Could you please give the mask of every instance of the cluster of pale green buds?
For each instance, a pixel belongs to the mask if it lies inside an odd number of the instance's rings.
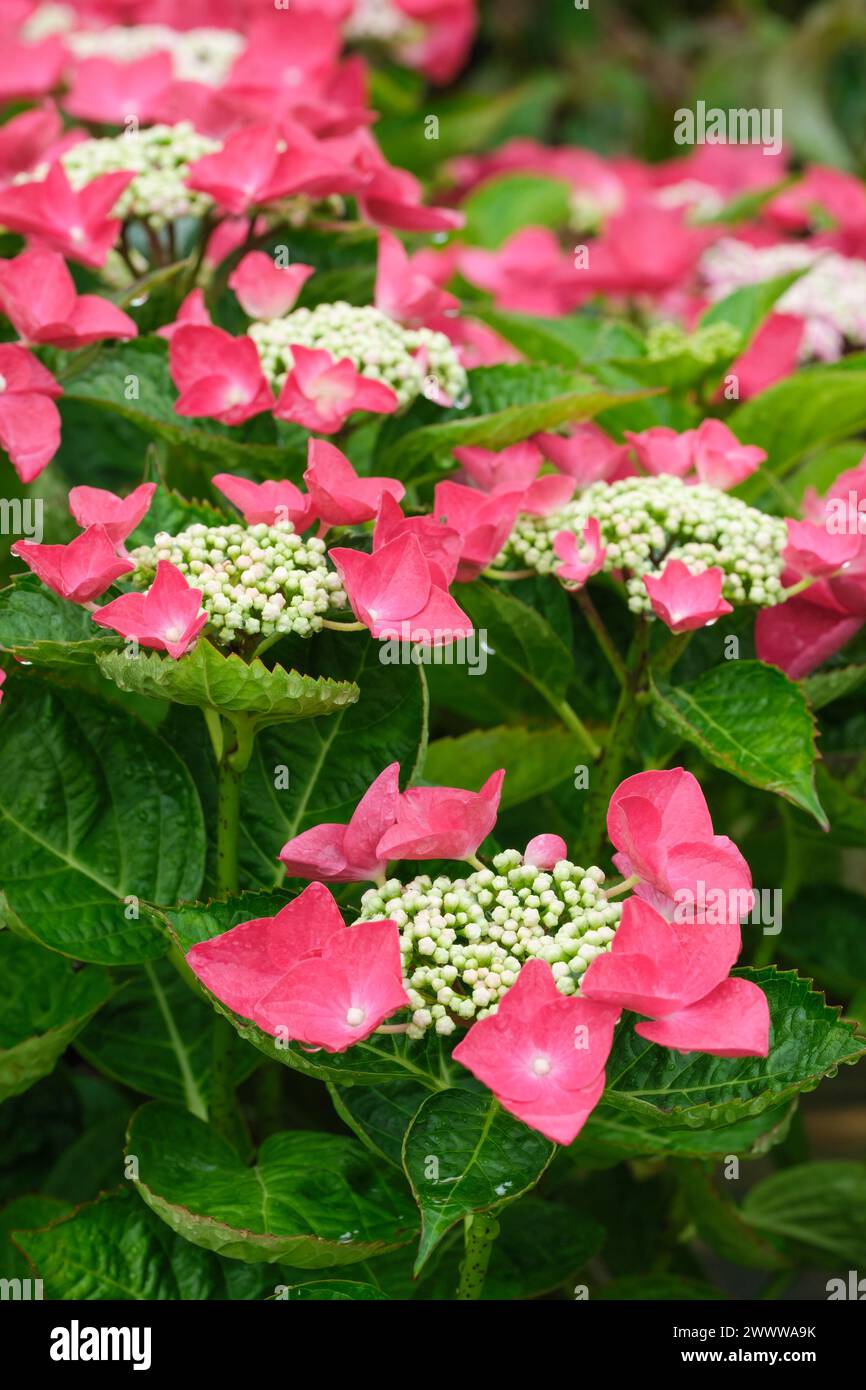
[[[289,521],[269,525],[246,526],[240,523],[211,527],[197,522],[175,536],[158,533],[152,546],[143,546],[130,553],[137,567],[132,581],[144,588],[152,582],[159,560],[170,560],[202,594],[202,605],[209,615],[209,627],[220,646],[251,636],[263,638],[291,632],[305,637],[321,629],[325,613],[345,606],[346,598],[337,574],[327,568],[324,542],[316,537],[303,539],[295,533]]]
[[[221,85],[228,76],[234,62],[247,44],[243,35],[232,30],[202,27],[181,31],[162,24],[111,25],[101,28],[78,28],[79,17],[70,5],[41,5],[28,20],[21,35],[29,42],[36,42],[53,34],[62,34],[66,46],[77,59],[104,58],[125,63],[139,60],[155,53],[167,53],[171,57],[173,74],[177,80],[199,82],[213,86]]]
[[[219,149],[220,142],[199,134],[188,121],[171,125],[159,124],[129,131],[117,136],[86,140],[69,148],[60,158],[72,187],[77,191],[99,176],[110,172],[133,171],[135,176],[119,198],[112,213],[123,220],[134,218],[145,222],[157,231],[182,216],[202,216],[213,204],[210,195],[189,189],[184,182],[190,165],[200,158]],[[41,165],[28,174],[18,176],[17,181],[42,180],[48,172],[48,165]]]
[[[665,361],[685,355],[693,359],[696,363],[709,368],[717,364],[731,361],[740,349],[743,340],[741,331],[727,322],[707,325],[689,333],[677,324],[666,322],[652,326],[647,333],[646,344],[647,357],[651,361]]]
[[[344,26],[344,35],[347,40],[355,42],[372,41],[387,44],[410,41],[418,27],[390,0],[356,0],[353,9]]]
[[[494,857],[492,866],[458,879],[422,875],[405,884],[394,878],[363,894],[360,920],[390,919],[396,922],[400,932],[403,973],[413,1013],[407,1033],[416,1039],[431,1028],[445,1036],[457,1027],[496,1012],[498,1001],[515,982],[524,962],[535,957],[550,963],[558,991],[569,996],[579,991],[580,978],[594,958],[610,948],[621,914],[621,904],[608,901],[602,888],[605,874],[595,866],[587,869],[562,859],[547,872],[525,863],[517,850],[506,850]]]
[[[406,328],[374,306],[353,306],[341,301],[309,308],[296,309],[281,319],[253,322],[248,330],[258,350],[264,373],[276,389],[280,389],[292,365],[291,344],[328,351],[335,360],[349,357],[358,373],[391,387],[404,407],[423,394],[435,399],[443,395],[453,402],[466,403],[467,375],[452,344],[444,334],[432,330]]]
[[[670,559],[679,559],[695,573],[716,566],[723,572],[722,594],[730,603],[768,607],[782,600],[782,555],[787,543],[786,523],[704,483],[692,485],[669,473],[593,484],[558,512],[543,518],[521,515],[498,562],[505,568],[527,567],[545,575],[560,563],[552,547],[557,532],[572,530],[581,541],[588,519],[597,518],[605,554],[604,571],[620,573],[625,581],[630,609],[638,614],[652,611],[642,576],[660,576]]]

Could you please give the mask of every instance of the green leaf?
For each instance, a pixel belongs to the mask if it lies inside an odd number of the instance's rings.
[[[776,668],[759,662],[743,660],[723,663],[707,671],[694,682],[678,686],[653,683],[651,693],[654,711],[664,725],[696,747],[714,765],[754,787],[772,791],[813,815],[824,829],[828,821],[815,790],[814,765],[816,756],[814,723],[801,688]]]
[[[204,828],[198,795],[185,767],[162,740],[118,709],[73,691],[50,689],[28,677],[25,696],[20,682],[12,682],[0,713],[0,811],[4,840],[3,914],[10,925],[57,951],[96,963],[127,963],[155,958],[164,952],[164,942],[148,917],[144,905],[195,897],[201,886],[205,847]]]
[[[824,884],[806,884],[785,911],[784,928],[779,938],[779,950],[787,960],[815,974],[822,984],[845,997],[860,987],[866,978],[866,898],[840,885]]]
[[[740,969],[733,973],[757,984],[767,995],[771,1022],[770,1050],[767,1058],[720,1058],[695,1052],[685,1054],[651,1044],[637,1036],[627,1015],[619,1026],[607,1067],[606,1103],[658,1124],[680,1127],[709,1128],[733,1124],[775,1108],[798,1093],[814,1090],[823,1077],[834,1075],[841,1064],[853,1064],[866,1054],[866,1040],[858,1037],[854,1025],[840,1020],[838,1009],[829,1007],[822,996],[794,972],[765,967]]]
[[[767,463],[735,491],[747,501],[760,496],[763,483],[762,472],[767,469],[783,478],[808,453],[861,432],[866,426],[866,372],[837,364],[802,369],[741,404],[729,415],[727,423],[740,441],[766,449],[769,456]]]
[[[490,1211],[510,1203],[535,1186],[552,1157],[556,1146],[503,1111],[495,1097],[486,1092],[478,1094],[462,1089],[450,1089],[429,1097],[420,1107],[404,1138],[403,1164],[421,1213],[422,1233],[414,1272],[419,1272],[440,1240],[453,1225],[469,1214]]]
[[[468,242],[491,249],[496,248],[521,229],[531,225],[558,229],[569,224],[571,190],[567,181],[529,173],[507,173],[487,180],[475,189],[462,203],[461,210],[467,218],[462,234]]]
[[[224,525],[228,519],[235,520],[236,513],[227,505],[224,511],[204,501],[189,501],[178,493],[160,484],[155,491],[149,509],[139,525],[126,542],[127,547],[130,551],[142,545],[152,545],[156,535],[160,532],[176,535],[196,523],[212,526]]]
[[[492,650],[490,664],[501,662],[530,682],[553,706],[563,701],[574,672],[571,652],[543,616],[512,595],[504,592],[498,584],[477,582],[460,590],[460,603],[472,620],[475,627],[486,632],[486,642]]]
[[[26,1195],[13,1200],[0,1211],[0,1279],[27,1279],[33,1277],[33,1270],[12,1240],[12,1232],[45,1226],[67,1212],[69,1206],[58,1198]]]
[[[673,1128],[669,1121],[655,1122],[645,1114],[635,1114],[605,1103],[604,1098],[592,1113],[577,1139],[569,1148],[569,1155],[579,1167],[608,1167],[623,1160],[664,1155],[686,1158],[724,1158],[732,1154],[748,1157],[762,1156],[786,1137],[797,1102],[788,1101],[770,1110],[746,1117],[732,1124],[709,1128]]]
[[[262,1298],[274,1289],[273,1281],[266,1271],[227,1261],[189,1243],[151,1213],[128,1189],[104,1196],[40,1230],[17,1230],[14,1238],[45,1285],[46,1294],[53,1299],[95,1301],[108,1300],[183,1301],[245,1300]]]
[[[97,660],[103,674],[124,690],[216,712],[229,717],[238,712],[251,715],[257,728],[330,714],[357,700],[359,689],[352,683],[308,676],[276,666],[270,671],[259,659],[246,664],[237,654],[225,655],[205,639],[200,639],[191,652],[176,661],[158,652],[140,653],[132,660],[126,651],[108,653]]]
[[[473,306],[472,314],[486,323],[531,360],[555,364],[563,367],[586,368],[599,362],[638,358],[644,352],[644,342],[640,333],[629,325],[616,320],[582,313],[551,319]]]
[[[758,284],[743,286],[710,306],[699,316],[698,327],[705,327],[720,323],[728,323],[740,330],[742,337],[740,352],[745,350],[782,295],[805,273],[801,268]]]
[[[726,1260],[750,1269],[772,1270],[786,1267],[790,1262],[745,1219],[736,1205],[719,1191],[708,1168],[696,1163],[681,1163],[676,1165],[679,1191],[688,1215],[695,1224],[699,1237]]]
[[[388,1296],[371,1284],[344,1280],[335,1279],[318,1281],[288,1286],[281,1297],[289,1301],[389,1301]]]
[[[592,1299],[604,1301],[663,1301],[668,1302],[718,1300],[726,1299],[727,1295],[700,1281],[662,1273],[652,1273],[644,1275],[624,1276],[598,1288],[592,1287]]]
[[[402,1168],[402,1150],[405,1133],[421,1105],[430,1093],[430,1087],[416,1080],[354,1086],[339,1086],[329,1082],[328,1089],[338,1114],[366,1146],[398,1168]]]
[[[866,1163],[834,1161],[806,1163],[783,1169],[760,1182],[747,1193],[742,1206],[742,1216],[756,1231],[774,1241],[794,1259],[805,1259],[841,1273],[849,1266],[862,1270],[866,1261]]]
[[[122,639],[110,636],[99,636],[88,612],[81,606],[68,602],[47,588],[32,573],[15,578],[10,586],[0,591],[0,647],[26,662],[58,670],[93,665],[96,655],[116,649]]]
[[[807,698],[813,710],[818,710],[838,699],[844,698],[858,690],[866,683],[866,665],[853,665],[817,672],[805,679],[803,686]]]
[[[4,984],[4,1007],[0,1020],[0,1102],[25,1090],[50,1072],[69,1044],[111,995],[111,983],[106,971],[96,966],[74,971],[70,962],[8,932],[0,933],[0,969]]]
[[[354,1140],[335,1135],[296,1131],[273,1135],[262,1144],[255,1166],[248,1167],[226,1141],[196,1118],[155,1101],[139,1110],[130,1123],[127,1150],[139,1160],[136,1185],[142,1198],[171,1228],[193,1244],[248,1263],[283,1261],[300,1269],[352,1264],[410,1241],[416,1225],[410,1200],[397,1181]]]
[[[212,1076],[212,1012],[204,1001],[192,994],[187,984],[169,963],[161,961],[145,964],[143,973],[129,980],[78,1039],[75,1047],[89,1063],[104,1074],[145,1095],[183,1105],[194,1114],[206,1119]],[[234,1038],[231,1059],[233,1084],[239,1085],[259,1063],[257,1055]]]
[[[573,775],[573,769],[586,749],[583,743],[564,729],[530,729],[518,726],[502,725],[491,729],[478,729],[456,737],[439,738],[429,745],[423,771],[424,780],[434,785],[478,787],[498,768],[505,768],[507,773],[500,805],[501,810],[520,804],[556,786]]]

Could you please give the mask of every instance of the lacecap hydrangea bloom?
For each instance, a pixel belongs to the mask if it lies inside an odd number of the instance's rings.
[[[145,588],[151,581],[159,561],[168,560],[200,591],[212,636],[221,645],[229,645],[242,637],[295,633],[304,637],[319,630],[327,610],[343,608],[346,600],[338,575],[327,568],[324,543],[316,538],[300,538],[289,521],[278,521],[271,525],[245,526],[239,523],[212,527],[197,522],[175,536],[159,532],[152,546],[142,546],[130,553],[137,570],[132,581]]]
[[[748,506],[742,501],[706,484],[689,485],[671,474],[594,483],[559,511],[543,518],[520,514],[503,553],[505,567],[525,566],[547,575],[559,564],[553,541],[559,532],[574,532],[580,545],[589,519],[596,518],[605,552],[604,571],[623,573],[632,612],[651,613],[651,604],[642,578],[661,575],[670,559],[679,559],[695,572],[716,566],[723,573],[722,595],[733,604],[772,605],[782,600],[783,553],[788,540],[785,522]]]
[[[341,301],[330,304],[321,304],[312,309],[299,308],[282,318],[253,322],[248,330],[259,352],[263,369],[275,390],[281,388],[293,364],[291,345],[327,350],[336,361],[348,358],[362,375],[391,387],[404,407],[423,394],[442,403],[466,402],[467,378],[454,347],[443,333],[427,329],[406,329],[373,305],[356,307]]]
[[[208,194],[189,188],[185,181],[190,165],[198,159],[219,149],[220,142],[197,133],[189,121],[172,125],[159,124],[111,137],[89,139],[72,146],[62,154],[61,160],[72,188],[78,191],[102,174],[131,170],[134,177],[115,205],[112,214],[122,219],[136,218],[146,222],[156,230],[183,216],[202,216],[214,202]],[[18,176],[16,182],[40,181],[47,175],[47,166],[41,165],[30,173]]]

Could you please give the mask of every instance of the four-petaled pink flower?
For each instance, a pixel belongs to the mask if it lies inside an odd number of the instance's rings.
[[[834,574],[850,562],[860,551],[862,536],[856,531],[833,533],[823,524],[787,519],[788,543],[783,553],[784,564],[802,575],[818,578]]]
[[[194,645],[207,620],[207,614],[201,610],[202,591],[190,587],[182,573],[171,562],[163,560],[158,563],[155,580],[146,593],[126,593],[93,613],[93,621],[103,627],[114,630],[127,639],[135,639],[141,646],[166,651],[172,659],[178,659]]]
[[[574,308],[584,295],[583,285],[571,259],[564,254],[554,233],[546,228],[526,227],[511,236],[500,248],[492,251],[474,247],[462,250],[459,260],[460,273],[471,283],[492,294],[497,307],[505,310],[548,316],[559,316]]]
[[[573,531],[559,531],[554,538],[553,546],[556,554],[563,563],[556,567],[555,573],[561,579],[573,585],[582,586],[588,579],[602,568],[607,553],[601,542],[599,521],[594,517],[587,519],[582,535],[582,544],[578,545],[577,538]]]
[[[598,481],[616,481],[635,472],[629,461],[629,445],[617,443],[592,421],[577,423],[565,437],[543,431],[534,438],[546,458],[561,472],[569,476],[577,484],[584,487]]]
[[[308,460],[304,478],[317,515],[326,527],[355,525],[372,519],[376,516],[383,494],[388,493],[399,502],[405,494],[404,486],[397,480],[385,477],[360,477],[342,451],[325,441],[310,439],[308,443]]]
[[[186,181],[189,187],[210,194],[220,206],[235,214],[245,213],[249,208],[299,194],[322,197],[340,193],[356,193],[365,179],[334,151],[333,144],[319,140],[296,122],[284,121],[278,125],[268,121],[249,125],[229,136],[221,150],[202,157],[191,165]]]
[[[414,535],[429,564],[433,583],[446,590],[456,577],[462,544],[459,533],[452,528],[441,524],[431,515],[406,516],[392,494],[383,492],[373,532],[373,553],[377,552],[390,542],[406,535]]]
[[[563,996],[556,987],[550,965],[538,959],[530,959],[522,968],[516,982],[502,997],[496,1013],[476,1022],[451,1055],[495,1094],[502,1107],[555,1143],[571,1144],[601,1097],[605,1082],[605,1067],[621,1009],[586,999]]]
[[[679,559],[668,560],[660,577],[644,576],[644,582],[654,613],[675,633],[690,631],[712,623],[732,610],[732,605],[722,598],[723,571],[719,568],[713,567],[694,573]]]
[[[26,540],[17,541],[12,547],[12,554],[21,559],[46,585],[64,598],[74,603],[87,604],[101,596],[120,575],[133,571],[134,563],[117,555],[113,541],[102,526],[91,525],[68,544],[41,544]]]
[[[118,200],[134,176],[132,172],[123,171],[101,175],[77,191],[73,190],[60,160],[50,166],[46,179],[0,188],[0,225],[59,251],[68,258],[92,267],[101,267],[115,243],[122,223],[110,215]]]
[[[282,317],[293,307],[304,283],[315,271],[314,266],[298,263],[283,267],[277,265],[272,257],[261,251],[253,251],[244,256],[228,278],[228,285],[235,293],[245,313],[253,319],[264,320]]]
[[[544,516],[560,509],[573,497],[575,482],[565,474],[555,473],[538,476],[543,461],[540,449],[532,441],[524,441],[496,451],[474,446],[456,447],[453,453],[474,483],[485,492],[503,494],[519,491],[518,511],[532,515]]]
[[[741,950],[741,932],[736,921],[711,925],[667,921],[647,903],[633,897],[624,903],[622,917],[609,952],[595,958],[581,981],[581,997],[644,1015],[654,1021],[637,1023],[635,1032],[647,1040],[682,1052],[699,1051],[723,1057],[768,1056],[770,1013],[765,993],[753,982],[728,975]]]
[[[270,1035],[338,1053],[372,1034],[388,1016],[410,1004],[402,979],[399,932],[395,922],[383,920],[346,927],[333,897],[321,883],[313,883],[273,918],[253,919],[191,948],[186,958],[191,969],[214,996],[238,1014],[250,1019]]]
[[[523,494],[520,489],[485,495],[473,488],[448,481],[437,484],[434,494],[434,516],[437,521],[456,530],[461,538],[461,555],[457,573],[458,582],[468,582],[476,578],[498,555],[510,533],[519,510]]]
[[[696,778],[682,768],[638,773],[624,780],[612,794],[607,815],[607,835],[617,851],[612,860],[623,875],[639,879],[634,894],[650,903],[668,919],[676,914],[680,921],[738,921],[752,910],[753,897],[749,867],[738,848],[728,837],[715,834],[707,804]]]
[[[668,426],[653,426],[639,432],[625,431],[624,436],[632,447],[639,467],[649,474],[671,474],[682,477],[691,471],[693,466],[692,431],[680,433]]]
[[[60,443],[60,416],[54,399],[62,395],[62,388],[47,369],[30,353],[18,345],[0,344],[0,444],[6,451],[21,481],[26,484],[32,482],[41,472],[57,451]]]
[[[459,307],[458,298],[443,289],[418,267],[415,259],[409,257],[401,242],[389,232],[381,231],[379,238],[374,300],[375,306],[393,319],[410,327],[423,326],[433,315],[455,313]]]
[[[247,336],[236,338],[218,327],[184,326],[176,329],[170,341],[169,358],[171,376],[180,393],[174,409],[181,416],[214,418],[228,425],[238,425],[273,406],[273,396],[263,373],[255,343]]]
[[[767,457],[767,452],[757,446],[742,445],[727,425],[722,420],[707,418],[695,431],[691,431],[694,466],[700,482],[724,490],[734,487],[752,474]]]
[[[78,524],[83,527],[97,525],[103,528],[114,546],[119,547],[136,528],[149,510],[156,488],[156,483],[143,483],[125,498],[121,498],[109,490],[83,485],[71,489],[69,495],[70,512]]]
[[[132,111],[143,124],[159,118],[160,108],[172,81],[172,60],[168,52],[154,52],[135,60],[120,62],[107,57],[92,57],[79,60],[76,64],[72,89],[62,100],[63,109],[76,119],[106,125],[123,125]]]
[[[25,344],[46,344],[69,351],[104,338],[130,339],[137,335],[137,327],[131,318],[107,299],[98,295],[78,295],[62,255],[55,251],[34,249],[22,253],[13,259],[0,262],[0,307]]]
[[[288,876],[341,882],[360,882],[376,879],[384,873],[388,861],[378,854],[378,842],[396,818],[399,795],[399,764],[395,762],[386,767],[373,781],[358,804],[347,824],[322,823],[294,837],[284,845],[278,857],[285,866]]]
[[[335,434],[353,412],[391,413],[399,407],[398,397],[390,387],[358,372],[350,358],[335,360],[328,351],[292,345],[291,350],[293,365],[286,377],[273,412],[276,417],[322,433]]]
[[[213,485],[237,507],[249,525],[265,524],[272,527],[278,521],[290,521],[297,532],[304,531],[315,519],[311,507],[311,499],[289,480],[269,480],[258,483],[236,475],[221,473],[212,478]]]
[[[443,577],[440,568],[432,566],[415,535],[409,533],[389,542],[371,554],[348,548],[334,548],[328,552],[336,567],[355,616],[368,627],[374,637],[431,646],[448,645],[473,633],[472,622],[438,581]]]
[[[463,860],[475,855],[478,848],[495,824],[505,772],[501,769],[490,776],[478,792],[442,787],[413,787],[400,795],[395,822],[385,832],[378,844],[378,854],[385,859],[446,859]]]

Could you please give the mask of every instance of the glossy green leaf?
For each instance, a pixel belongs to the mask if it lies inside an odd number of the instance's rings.
[[[490,665],[501,662],[531,683],[552,705],[563,701],[572,677],[573,665],[569,649],[542,615],[494,583],[478,581],[461,591],[460,601],[476,627],[485,631]]]
[[[849,1266],[862,1271],[866,1262],[866,1163],[827,1161],[801,1164],[778,1171],[751,1188],[742,1204],[742,1216],[759,1235],[774,1241],[793,1258],[806,1259],[841,1275],[846,1275]]]
[[[570,211],[571,189],[567,182],[544,175],[518,172],[500,175],[486,180],[465,199],[461,208],[467,220],[462,234],[468,242],[491,249],[498,247],[512,235],[529,225],[558,229],[567,225]]]
[[[741,404],[729,416],[727,423],[741,442],[762,447],[768,452],[768,462],[762,467],[784,477],[807,453],[858,433],[866,426],[866,372],[839,364],[802,369]],[[760,495],[763,481],[760,470],[737,489],[738,495],[750,500]]]
[[[643,338],[637,330],[621,321],[583,313],[551,319],[484,308],[472,310],[475,314],[532,360],[556,364],[565,367],[591,367],[594,363],[623,358],[633,359],[643,352]]]
[[[845,998],[866,981],[866,897],[839,885],[806,883],[785,911],[782,931],[779,937],[779,950],[786,960],[814,973],[821,984]]]
[[[83,607],[68,602],[43,585],[33,574],[16,577],[10,586],[0,591],[0,647],[23,661],[57,670],[92,666],[97,656],[116,649],[122,643],[120,638],[102,634],[94,625],[89,614]]]
[[[803,683],[806,696],[813,710],[818,710],[838,699],[845,698],[861,689],[866,682],[866,665],[852,665],[813,673]]]
[[[695,1225],[700,1238],[726,1260],[749,1269],[773,1270],[786,1267],[789,1262],[780,1251],[743,1217],[733,1198],[737,1186],[735,1182],[715,1182],[712,1173],[703,1165],[696,1163],[680,1163],[676,1168],[680,1194],[685,1210]],[[725,1193],[726,1186],[731,1195]]]
[[[388,1296],[370,1284],[345,1280],[322,1280],[288,1286],[279,1296],[287,1301],[388,1301]]]
[[[605,1168],[627,1159],[664,1155],[687,1158],[724,1158],[732,1154],[744,1157],[760,1157],[786,1138],[797,1101],[787,1101],[774,1108],[726,1125],[701,1128],[689,1127],[675,1128],[667,1120],[657,1123],[646,1113],[637,1114],[606,1103],[603,1099],[592,1113],[577,1139],[569,1148],[569,1155],[578,1167]]]
[[[773,309],[777,302],[791,285],[801,278],[803,271],[797,270],[753,285],[744,286],[712,304],[702,313],[698,322],[700,328],[720,323],[727,323],[740,330],[742,336],[741,351],[745,350],[761,325]]]
[[[14,1199],[0,1210],[0,1279],[33,1279],[33,1269],[12,1239],[13,1233],[47,1225],[68,1212],[68,1204],[57,1198],[34,1195],[26,1195]]]
[[[402,1166],[402,1151],[405,1134],[420,1107],[430,1094],[430,1087],[417,1079],[355,1086],[346,1086],[329,1083],[328,1088],[337,1113],[367,1147],[399,1168]]]
[[[428,747],[423,773],[425,780],[435,785],[479,787],[496,769],[505,768],[506,774],[500,806],[502,810],[517,805],[558,785],[573,774],[573,770],[585,752],[584,744],[565,729],[531,729],[518,726],[502,725],[489,729],[477,729],[463,735],[435,739]]]

